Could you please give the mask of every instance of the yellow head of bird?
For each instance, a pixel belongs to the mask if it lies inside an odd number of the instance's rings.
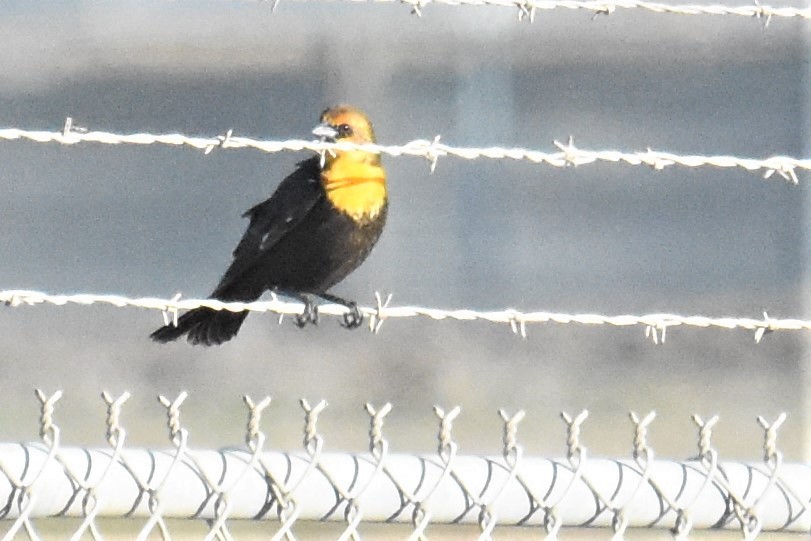
[[[327,196],[335,208],[360,222],[376,219],[385,208],[387,199],[386,182],[386,173],[380,163],[380,154],[363,150],[334,150],[325,152],[322,163],[321,180]],[[341,105],[326,110],[321,116],[321,122],[312,132],[323,141],[362,144],[375,143],[375,137],[372,125],[367,116],[357,108]]]
[[[340,105],[325,110],[320,116],[320,124],[313,129],[313,134],[319,137],[322,141],[331,142],[345,142],[357,144],[368,144],[376,141],[372,124],[368,118],[361,110],[349,105]],[[358,150],[332,150],[325,153],[325,162],[327,167],[333,162],[338,159],[355,162],[378,164],[380,160],[379,154]]]

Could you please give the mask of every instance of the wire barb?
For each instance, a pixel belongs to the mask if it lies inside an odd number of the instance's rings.
[[[233,135],[233,129],[228,129],[224,135],[217,136],[217,142],[209,145],[204,149],[204,155],[208,155],[216,148],[227,148],[230,142]],[[277,3],[280,0],[276,0]],[[275,3],[274,6],[275,9]]]
[[[514,310],[510,310],[509,319],[509,323],[511,330],[514,334],[519,335],[523,339],[527,339],[526,320],[523,313],[522,315],[520,312]]]
[[[754,0],[754,4],[756,8],[756,12],[752,16],[758,19],[763,20],[763,30],[766,30],[771,22],[772,14],[771,8],[768,6],[764,6],[760,4],[759,0]]]
[[[178,324],[178,309],[176,305],[181,298],[182,294],[178,292],[171,298],[161,310],[164,323],[164,325],[171,325],[176,328]]]
[[[65,121],[62,132],[62,137],[66,140],[70,138],[72,134],[73,135],[83,134],[88,132],[87,128],[82,127],[74,124],[74,121],[72,117],[68,116]]]
[[[441,135],[436,135],[430,143],[425,149],[425,157],[430,163],[430,173],[432,174],[435,172],[439,157],[447,155],[447,151],[443,149],[440,143]]]
[[[574,145],[574,138],[570,135],[568,138],[567,143],[562,143],[556,140],[552,143],[561,151],[561,158],[564,162],[564,166],[577,166],[580,159],[580,152]]]
[[[393,297],[393,294],[389,293],[386,297],[384,302],[380,293],[376,291],[375,294],[375,309],[370,313],[369,322],[369,330],[374,334],[378,333],[387,316],[385,312],[389,305]]]
[[[765,310],[763,313],[763,325],[757,328],[755,332],[754,338],[755,344],[760,344],[760,343],[765,335],[774,331],[773,325],[771,319]]]
[[[521,22],[526,18],[531,25],[534,21],[536,10],[533,0],[515,0],[515,3],[518,9],[518,21]]]
[[[662,321],[646,326],[645,333],[646,338],[650,338],[654,345],[665,344],[668,322]]]
[[[400,2],[411,6],[411,14],[415,15],[418,17],[422,18],[422,9],[425,5],[434,0],[399,0]]]

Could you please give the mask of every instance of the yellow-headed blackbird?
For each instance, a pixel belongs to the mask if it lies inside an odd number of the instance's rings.
[[[317,311],[311,296],[346,305],[350,310],[342,323],[349,328],[360,326],[362,319],[356,305],[329,294],[328,290],[343,279],[363,262],[377,241],[385,224],[388,208],[385,173],[378,154],[357,150],[327,152],[322,160],[318,155],[299,163],[297,169],[282,181],[270,198],[247,211],[243,216],[251,219],[248,228],[233,254],[233,261],[210,297],[224,301],[253,301],[269,290],[297,298],[305,303],[305,313],[295,319],[299,326],[317,322]],[[189,343],[207,345],[220,344],[235,337],[248,312],[216,311],[202,306],[183,315],[176,322],[160,328],[150,335],[154,341],[169,342],[186,334]],[[364,113],[353,107],[344,105],[328,109],[320,117],[321,122],[312,132],[323,140],[334,142],[373,143],[375,139],[372,125]]]

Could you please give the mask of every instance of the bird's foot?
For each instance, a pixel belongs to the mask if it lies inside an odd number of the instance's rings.
[[[355,302],[350,302],[347,304],[348,312],[344,313],[342,323],[341,321],[341,326],[347,329],[356,329],[362,325],[364,317]]]
[[[310,297],[302,296],[301,299],[304,304],[303,313],[294,317],[294,323],[298,328],[303,328],[310,324],[317,325],[318,321],[318,310],[317,306]]]

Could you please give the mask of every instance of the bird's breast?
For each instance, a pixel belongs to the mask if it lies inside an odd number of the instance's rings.
[[[385,171],[379,166],[370,164],[354,164],[342,167],[334,164],[329,170],[322,172],[322,182],[328,199],[333,207],[359,222],[364,222],[373,220],[379,216],[386,204],[387,198]]]

